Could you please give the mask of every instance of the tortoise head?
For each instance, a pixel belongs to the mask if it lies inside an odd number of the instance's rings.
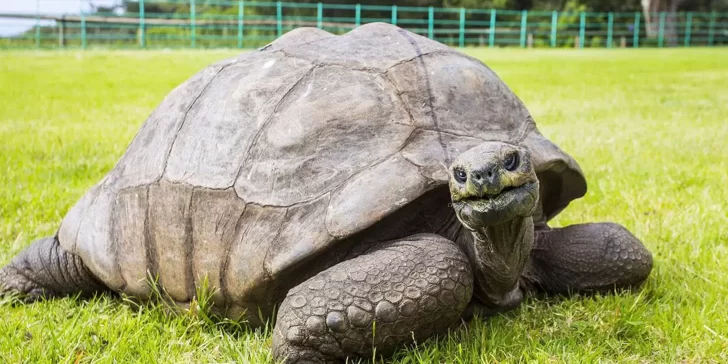
[[[534,212],[539,192],[539,183],[534,170],[530,153],[525,148],[501,142],[485,142],[460,154],[449,167],[449,188],[454,209],[459,220],[468,230],[474,230],[503,223],[520,216],[529,216]]]

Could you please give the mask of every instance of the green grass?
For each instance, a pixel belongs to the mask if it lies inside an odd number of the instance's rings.
[[[728,362],[728,129],[728,49],[669,50],[474,50],[470,53],[482,59],[501,76],[528,106],[542,132],[579,161],[589,181],[588,196],[575,202],[554,221],[557,226],[590,221],[617,221],[633,231],[655,255],[654,270],[644,289],[633,293],[564,299],[527,299],[520,309],[484,322],[476,322],[442,339],[419,343],[416,348],[396,353],[394,363],[459,363],[528,361],[551,362]],[[67,209],[114,165],[148,114],[173,87],[207,64],[235,53],[214,51],[136,52],[26,52],[0,52],[0,264],[4,264],[34,239],[53,234]],[[139,306],[107,297],[90,300],[62,299],[23,306],[0,302],[0,362],[269,362],[270,334],[211,323],[198,314],[167,315],[162,305]]]

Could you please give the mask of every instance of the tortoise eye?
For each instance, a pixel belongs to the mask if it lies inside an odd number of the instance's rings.
[[[458,168],[456,169],[455,169],[453,173],[455,180],[459,182],[460,183],[465,183],[467,179],[467,175],[466,174],[462,169]]]
[[[519,157],[517,152],[514,152],[509,154],[506,158],[504,162],[504,166],[506,170],[511,171],[512,171],[516,170],[519,165]]]

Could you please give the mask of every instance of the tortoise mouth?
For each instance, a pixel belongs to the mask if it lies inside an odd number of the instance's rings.
[[[491,201],[504,196],[508,196],[508,192],[509,193],[513,191],[518,192],[518,190],[525,186],[515,186],[517,187],[510,186],[503,189],[497,194],[485,194],[481,196],[469,196],[461,199],[460,201],[463,201],[476,204],[483,201]]]
[[[532,214],[534,210],[538,196],[538,182],[531,182],[518,186],[507,187],[497,194],[492,195],[472,196],[455,201],[452,204],[458,218],[464,226],[471,230],[503,223],[520,216],[528,216]]]

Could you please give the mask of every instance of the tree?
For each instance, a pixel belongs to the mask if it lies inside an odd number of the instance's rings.
[[[678,8],[685,0],[641,0],[646,24],[645,25],[647,36],[651,38],[657,37],[659,32],[659,24],[662,11],[666,13],[664,25],[664,36],[667,41],[667,44],[673,46],[677,44],[678,35],[677,34],[677,12]]]

